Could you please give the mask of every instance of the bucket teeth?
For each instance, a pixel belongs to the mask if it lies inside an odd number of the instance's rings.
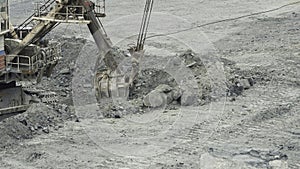
[[[98,99],[105,98],[123,98],[127,99],[129,95],[129,83],[126,76],[121,74],[113,74],[110,76],[107,75],[107,74],[103,74],[97,77],[98,85],[96,86],[97,90],[98,94],[97,92]]]
[[[107,98],[117,98],[128,99],[129,95],[129,88],[133,86],[133,81],[138,74],[139,70],[139,63],[144,54],[144,51],[136,51],[130,54],[131,58],[131,69],[127,69],[126,68],[127,72],[122,71],[123,69],[118,68],[113,70],[112,72],[108,65],[106,69],[103,69],[99,72],[97,73],[96,80],[95,84],[97,84],[96,89],[97,93],[97,97],[98,99]]]

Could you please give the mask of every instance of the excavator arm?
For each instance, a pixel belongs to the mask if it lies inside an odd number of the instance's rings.
[[[110,48],[111,50],[112,44],[111,40],[107,37],[106,33],[100,21],[95,15],[92,2],[88,0],[83,0],[82,2],[82,6],[84,6],[85,11],[86,9],[85,19],[90,21],[90,24],[89,22],[88,27],[91,33],[98,48],[102,53],[107,53]]]
[[[91,21],[87,25],[91,33],[100,53],[103,57],[103,61],[104,61],[107,68],[110,72],[116,70],[117,68],[117,64],[114,58],[111,54],[112,46],[113,46],[111,41],[108,37],[104,28],[100,20],[96,15],[94,9],[94,4],[89,0],[84,0],[80,2],[82,3],[81,4],[84,8],[86,12],[85,13],[85,19]]]

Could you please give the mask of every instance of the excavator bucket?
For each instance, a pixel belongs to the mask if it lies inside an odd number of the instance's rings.
[[[110,73],[109,75],[105,73],[106,74],[97,74],[96,79],[96,86],[97,96],[99,99],[104,98],[122,98],[127,99],[129,95],[129,89],[130,85],[129,80],[130,78],[124,75],[117,73]]]
[[[139,64],[141,59],[144,55],[144,51],[131,51],[134,52],[130,54],[130,57],[124,59],[120,62],[117,63],[115,60],[113,65],[111,60],[109,65],[105,63],[105,66],[111,65],[110,69],[108,70],[107,69],[103,69],[97,72],[95,79],[95,86],[97,93],[97,95],[98,99],[105,98],[122,98],[127,99],[129,96],[130,89],[133,85],[133,81],[137,76],[139,72]],[[114,71],[108,71],[112,69]]]
[[[119,63],[114,60],[123,54],[115,53],[111,50],[105,55],[104,60],[105,64],[110,71],[106,71],[105,73],[97,73],[96,80],[96,87],[98,99],[106,97],[111,98],[109,97],[116,98],[128,98],[129,94],[129,90],[132,85],[134,80],[137,76],[139,71],[140,61],[144,55],[144,46],[146,38],[153,6],[154,0],[146,0],[143,17],[136,47],[129,49],[130,55],[130,71],[124,72],[121,71],[122,69]]]

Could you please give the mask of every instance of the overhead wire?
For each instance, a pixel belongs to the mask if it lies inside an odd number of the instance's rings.
[[[300,4],[300,1],[295,1],[297,2],[292,2],[281,6],[273,9],[257,12],[250,14],[244,15],[237,17],[229,18],[220,20],[207,23],[199,25],[185,29],[180,30],[168,33],[152,35],[145,38],[148,39],[156,37],[167,36],[177,34],[182,32],[186,32],[192,30],[204,27],[216,24],[226,22],[237,20],[244,18],[249,18],[247,17],[255,16],[259,15],[276,11],[289,6],[293,6],[297,4]]]

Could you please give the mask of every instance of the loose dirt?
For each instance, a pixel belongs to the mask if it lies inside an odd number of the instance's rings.
[[[299,65],[300,61],[299,38],[300,10],[299,6],[293,6],[272,13],[209,26],[201,29],[217,50],[219,61],[222,63],[226,80],[223,88],[225,92],[217,95],[213,93],[216,87],[203,58],[213,57],[204,53],[197,53],[185,46],[176,46],[177,41],[148,41],[146,48],[154,53],[146,53],[141,71],[138,76],[128,102],[98,102],[98,113],[85,118],[77,116],[73,103],[72,79],[78,68],[78,55],[82,56],[81,49],[92,49],[95,54],[96,47],[89,38],[87,29],[79,30],[77,26],[56,30],[50,37],[57,38],[53,34],[65,32],[68,37],[60,38],[64,49],[64,56],[51,77],[43,79],[42,83],[31,87],[41,90],[56,92],[58,99],[56,103],[49,104],[43,103],[35,104],[25,113],[0,122],[1,135],[0,168],[146,168],[223,168],[243,168],[248,169],[261,168],[265,169],[274,168],[299,168],[300,144],[299,140],[300,128],[300,96]],[[185,2],[172,0],[158,2],[155,9],[160,12],[165,12],[188,19],[195,24],[246,14],[279,6],[286,2],[273,0],[249,2],[245,1],[200,1],[192,0]],[[138,1],[115,1],[110,4],[111,13],[103,23],[107,23],[119,17],[143,11],[138,9]],[[163,94],[167,99],[163,107],[153,108],[145,105],[145,96],[154,91]],[[189,73],[178,71],[178,77],[159,68],[167,64],[170,70],[178,68],[170,65],[178,65],[187,69]],[[23,1],[13,6],[16,16],[22,13],[20,6],[31,2]],[[188,106],[183,106],[182,99],[185,91],[190,91],[184,100],[188,101],[192,96],[194,102]],[[136,27],[124,24],[122,28],[134,31]],[[172,26],[162,32],[167,32],[181,28]],[[83,81],[91,85],[90,81],[83,79],[93,75],[86,73],[86,77],[82,76]],[[116,33],[110,38],[118,40],[120,31]],[[87,112],[94,111],[87,106],[82,108]],[[108,34],[112,31],[120,29],[120,26],[108,30]],[[181,73],[188,75],[193,80],[187,80]],[[150,29],[164,27],[163,23]],[[71,37],[77,34],[88,38]],[[158,22],[159,18],[153,17],[153,23]],[[186,32],[186,36],[193,36],[192,32]],[[178,92],[175,98],[174,92]]]

